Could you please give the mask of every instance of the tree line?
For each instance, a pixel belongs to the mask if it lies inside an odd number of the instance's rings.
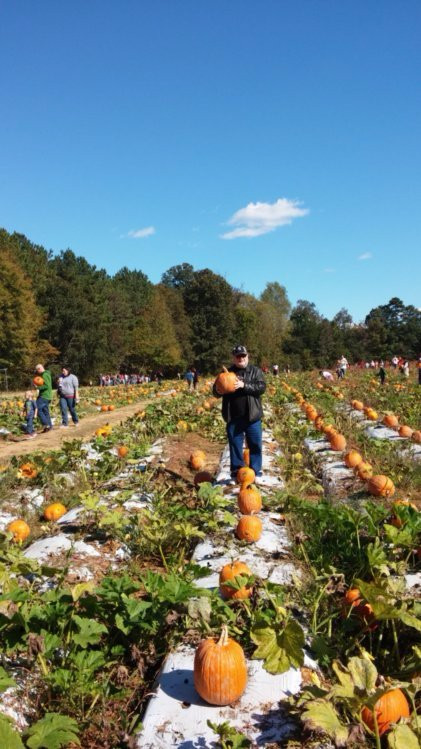
[[[162,275],[161,282],[154,285],[142,271],[123,268],[113,276],[89,263],[69,249],[56,255],[19,234],[0,229],[0,368],[5,368],[17,384],[25,381],[38,360],[53,366],[65,361],[85,382],[103,371],[150,371],[158,368],[170,375],[193,364],[203,373],[216,371],[228,358],[233,343],[241,342],[249,348],[254,360],[261,365],[277,363],[281,368],[288,365],[293,369],[332,366],[342,353],[351,361],[390,358],[396,354],[409,358],[417,358],[421,350],[421,312],[397,298],[370,311],[362,324],[355,324],[347,310],[342,309],[330,320],[320,314],[312,302],[300,299],[292,309],[285,287],[276,281],[269,282],[259,297],[232,287],[223,277],[209,269],[196,270],[188,262],[173,266]]]

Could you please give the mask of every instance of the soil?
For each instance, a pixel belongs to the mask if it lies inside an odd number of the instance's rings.
[[[0,463],[4,463],[12,457],[40,451],[42,452],[57,449],[66,441],[81,439],[85,441],[91,439],[96,429],[106,424],[114,425],[124,421],[146,406],[151,401],[138,401],[137,403],[105,413],[100,412],[94,415],[88,416],[82,419],[76,429],[71,425],[66,429],[55,427],[47,433],[39,433],[35,439],[20,438],[15,442],[0,443]]]
[[[216,473],[219,465],[223,445],[212,442],[194,431],[183,435],[171,436],[166,438],[163,448],[163,453],[167,459],[164,470],[175,476],[183,479],[188,482],[193,483],[195,473],[197,472],[190,468],[189,461],[190,456],[193,450],[204,450],[206,457],[206,461],[203,470],[209,471],[213,477]]]

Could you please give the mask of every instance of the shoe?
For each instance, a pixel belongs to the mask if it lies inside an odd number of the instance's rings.
[[[27,434],[26,437],[27,439],[31,439],[36,438],[37,434],[36,432],[32,432],[34,433]]]
[[[72,426],[75,428],[79,426],[79,422],[75,422],[77,423],[73,423]]]
[[[53,427],[52,426],[48,427],[49,426],[45,427],[44,428],[42,431],[44,433],[51,431]]]
[[[60,427],[60,429],[67,428],[68,428],[68,425],[64,424],[61,424]]]

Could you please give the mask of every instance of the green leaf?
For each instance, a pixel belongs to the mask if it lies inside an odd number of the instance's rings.
[[[85,618],[75,615],[73,620],[79,628],[79,633],[75,633],[72,638],[74,642],[84,648],[90,645],[96,644],[100,641],[102,634],[106,634],[108,631],[104,625],[92,619]]]
[[[376,668],[370,660],[365,658],[352,657],[349,661],[348,668],[356,688],[368,694],[375,688],[378,673]]]
[[[419,749],[419,742],[417,737],[408,725],[403,724],[394,726],[388,736],[388,743],[389,749]]]
[[[258,646],[253,655],[254,659],[264,659],[264,667],[268,672],[273,674],[282,673],[288,670],[291,666],[298,667],[302,665],[304,661],[304,655],[302,649],[304,645],[304,633],[300,625],[295,620],[290,620],[285,627],[281,624],[274,627],[256,627],[251,630],[251,640]]]
[[[0,667],[0,692],[2,692],[9,688],[9,687],[16,686],[16,681],[15,683],[14,679],[9,676],[3,667]]]
[[[8,718],[0,713],[0,746],[6,749],[24,749],[24,746],[19,735],[10,722]]]
[[[342,698],[346,700],[354,697],[355,684],[348,670],[343,667],[339,662],[334,662],[332,666],[339,683],[332,688],[331,693],[332,697]]]
[[[66,746],[71,742],[81,745],[78,738],[79,731],[77,723],[73,718],[57,713],[47,713],[42,719],[38,721],[28,730],[27,734],[30,738],[26,742],[29,749],[61,749]]]
[[[328,736],[334,740],[337,746],[346,746],[348,737],[348,728],[339,721],[337,714],[333,706],[325,700],[315,700],[306,704],[306,708],[301,717],[304,722],[312,729],[318,729],[324,731]]]
[[[375,584],[376,583],[369,583],[360,580],[356,580],[356,585],[360,590],[362,596],[372,607],[375,618],[380,620],[387,619],[399,619],[399,611],[396,606],[395,600],[390,594],[386,588]]]
[[[408,626],[416,629],[421,632],[421,621],[417,617],[406,611],[401,611],[399,617],[402,622]]]

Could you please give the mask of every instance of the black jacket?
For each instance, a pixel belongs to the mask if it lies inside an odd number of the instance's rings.
[[[248,403],[249,419],[250,423],[261,419],[263,415],[263,411],[260,397],[264,392],[266,388],[266,384],[261,369],[254,365],[248,364],[244,371],[244,380],[245,386],[241,393],[248,397]],[[217,397],[222,397],[222,414],[225,421],[229,423],[231,420],[230,407],[230,403],[232,399],[232,394],[227,394],[222,396],[217,392],[214,383],[213,388],[213,394]],[[238,368],[231,366],[228,371],[236,371]]]

